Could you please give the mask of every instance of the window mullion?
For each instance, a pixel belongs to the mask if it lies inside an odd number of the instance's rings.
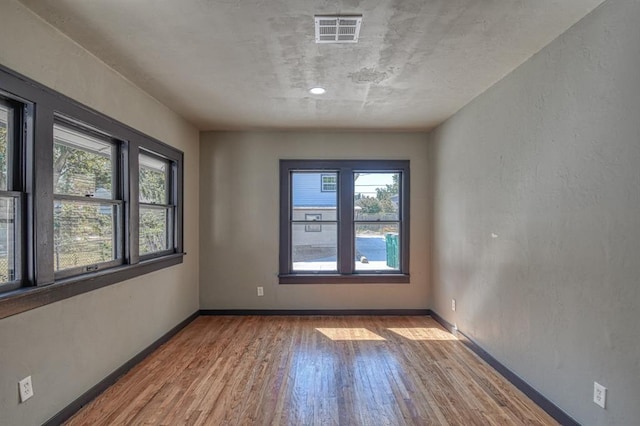
[[[409,210],[410,200],[410,187],[409,170],[407,167],[400,176],[400,217],[401,221],[399,225],[401,242],[400,260],[401,270],[408,274],[409,272],[409,252],[410,248],[409,239],[409,229],[410,223],[409,216],[410,208]]]
[[[34,253],[34,249],[33,200],[28,194],[33,191],[34,178],[33,167],[34,167],[33,156],[34,106],[30,103],[25,103],[22,107],[22,119],[20,123],[21,128],[19,136],[20,152],[19,165],[21,169],[19,173],[14,173],[14,190],[19,190],[22,194],[20,201],[19,231],[20,235],[19,242],[21,246],[19,254],[21,262],[20,268],[22,285],[36,285],[35,278],[35,266],[33,266]],[[19,182],[19,187],[15,185]],[[14,159],[17,158],[14,154]]]
[[[182,165],[183,161],[181,154],[180,156],[172,165],[172,170],[173,170],[171,182],[172,194],[172,203],[174,204],[173,233],[173,240],[174,248],[178,254],[184,252],[183,231],[183,219],[184,175],[183,176],[184,170]]]
[[[53,215],[54,201],[53,190],[53,148],[54,138],[53,134],[54,118],[53,110],[48,108],[38,108],[38,119],[34,121],[34,133],[39,136],[33,139],[33,149],[30,153],[29,157],[32,161],[33,166],[31,171],[33,178],[30,190],[33,206],[30,210],[33,215],[29,220],[32,227],[30,234],[34,253],[30,266],[34,269],[30,274],[34,282],[39,286],[50,284],[54,282],[54,268]]]
[[[128,242],[129,256],[129,263],[136,264],[140,262],[139,251],[139,231],[140,233],[139,214],[139,153],[140,155],[139,145],[130,142],[127,151],[128,168],[127,172],[128,176],[129,198],[128,212],[129,218],[129,238]]]
[[[279,268],[280,274],[289,274],[291,271],[291,227],[290,221],[292,218],[292,206],[291,191],[292,181],[291,170],[283,166],[281,159],[280,171],[279,206],[280,204],[279,239]]]
[[[338,215],[339,219],[338,228],[338,272],[341,274],[353,274],[354,245],[353,204],[353,194],[354,180],[352,170],[347,167],[341,167],[338,179],[339,190],[338,195]]]

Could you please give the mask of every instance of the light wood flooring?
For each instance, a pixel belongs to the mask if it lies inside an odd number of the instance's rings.
[[[201,316],[134,368],[100,396],[69,420],[68,425],[156,424],[163,425],[534,425],[550,425],[556,422],[430,317],[320,317]]]

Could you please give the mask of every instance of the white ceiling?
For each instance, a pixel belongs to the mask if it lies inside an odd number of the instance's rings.
[[[600,4],[601,0],[236,0],[21,0],[24,4],[133,82],[202,130],[227,129],[280,129],[303,128],[425,130],[439,124],[542,48]],[[314,14],[363,14],[359,44],[314,44]],[[317,85],[325,87],[328,93],[321,96],[308,94],[308,89]]]

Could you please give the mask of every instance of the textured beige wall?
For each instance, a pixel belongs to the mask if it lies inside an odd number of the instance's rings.
[[[633,0],[609,0],[515,71],[433,132],[430,156],[434,179],[432,280],[435,310],[468,334],[495,357],[584,425],[637,425],[640,421],[640,329],[637,325],[640,312],[640,76],[640,2]],[[592,402],[594,380],[610,389],[606,411]],[[457,312],[450,310],[450,298],[457,298]]]
[[[0,425],[38,425],[48,419],[133,356],[198,309],[198,165],[199,135],[197,130],[174,113],[134,86],[86,51],[13,0],[3,0],[0,5],[0,63],[130,126],[185,151],[185,250],[189,253],[183,264],[0,320]],[[18,404],[18,380],[28,375],[32,376],[35,396],[24,404]]]
[[[201,196],[200,279],[201,309],[384,309],[427,308],[429,304],[428,279],[429,274],[427,150],[426,135],[421,133],[245,132],[208,132],[201,135]],[[319,158],[344,159],[352,158],[373,159],[409,159],[411,170],[411,250],[411,284],[279,285],[277,280],[279,233],[279,159],[315,159]],[[256,286],[264,286],[265,297],[256,297]]]

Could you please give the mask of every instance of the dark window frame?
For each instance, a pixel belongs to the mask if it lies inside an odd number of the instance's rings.
[[[8,118],[7,149],[7,190],[0,190],[0,196],[14,199],[14,228],[16,235],[14,239],[13,256],[14,275],[13,279],[6,282],[0,283],[0,293],[20,288],[26,275],[26,254],[25,250],[26,230],[25,226],[26,198],[24,189],[25,185],[25,168],[24,168],[26,129],[29,117],[33,110],[31,104],[15,97],[0,88],[0,103],[11,112]]]
[[[279,249],[279,284],[385,283],[410,283],[409,269],[410,245],[409,239],[410,231],[410,162],[406,160],[280,160],[280,209],[279,222],[280,226]],[[338,197],[337,207],[338,237],[338,273],[310,272],[295,273],[292,269],[291,250],[292,252],[291,209],[292,192],[291,175],[295,172],[330,172],[337,173]],[[399,172],[401,177],[400,194],[401,205],[399,213],[401,254],[399,271],[356,271],[354,263],[355,249],[354,186],[354,172]]]
[[[112,153],[112,199],[95,198],[87,194],[83,197],[78,195],[62,194],[55,193],[55,187],[53,196],[54,200],[80,203],[101,204],[109,204],[115,207],[117,212],[114,218],[114,250],[117,256],[113,260],[74,267],[57,271],[54,270],[54,278],[58,280],[123,265],[125,263],[124,248],[126,244],[125,237],[124,221],[125,193],[123,183],[123,178],[126,168],[123,156],[122,147],[125,142],[84,124],[55,113],[54,118],[54,124],[86,135],[111,145]]]
[[[166,204],[150,203],[140,201],[140,197],[138,195],[138,209],[142,207],[162,209],[169,213],[169,219],[167,219],[167,240],[168,249],[142,254],[139,255],[141,260],[147,260],[168,255],[173,253],[173,248],[175,244],[175,234],[177,201],[175,183],[177,172],[177,165],[174,161],[152,151],[145,149],[140,149],[139,155],[143,155],[165,162],[168,166],[165,172],[166,184],[166,192],[165,196]],[[138,164],[138,177],[142,168]]]
[[[184,155],[181,151],[83,105],[76,101],[0,65],[0,97],[21,106],[20,151],[20,162],[22,170],[15,170],[21,181],[16,195],[22,197],[20,221],[22,245],[20,249],[22,277],[18,288],[0,288],[0,319],[83,293],[114,284],[145,274],[182,263],[183,259],[183,227]],[[96,130],[121,142],[121,158],[123,170],[120,184],[123,192],[123,263],[104,269],[67,277],[54,273],[53,236],[53,124],[60,117]],[[173,194],[175,207],[173,247],[159,256],[140,258],[138,251],[139,232],[138,223],[138,155],[141,150],[153,152],[172,162],[172,182],[175,189]]]

